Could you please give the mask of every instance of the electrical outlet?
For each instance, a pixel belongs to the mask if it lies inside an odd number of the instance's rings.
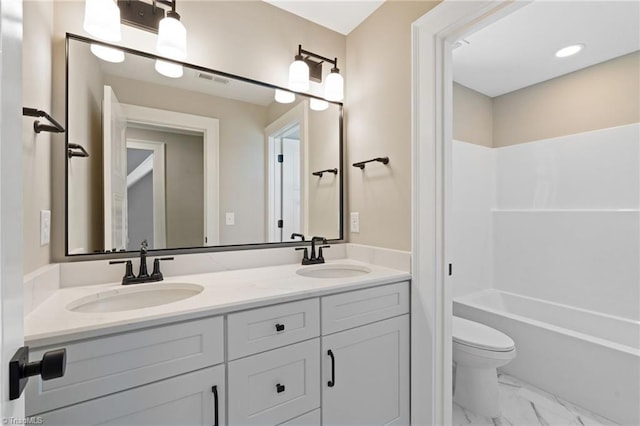
[[[51,214],[50,210],[41,210],[40,215],[40,243],[42,247],[50,243],[51,221]]]
[[[354,212],[350,213],[350,229],[351,233],[359,233],[359,212]]]
[[[226,225],[234,225],[235,223],[235,216],[234,212],[226,212],[225,216],[226,220]]]

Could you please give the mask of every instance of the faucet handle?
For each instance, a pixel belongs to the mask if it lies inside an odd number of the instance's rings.
[[[160,261],[163,261],[174,260],[174,257],[166,257],[164,258],[156,258],[154,259],[153,270],[151,275],[151,279],[155,281],[162,281],[163,279],[163,275],[160,270]]]
[[[324,263],[323,250],[325,248],[329,248],[332,246],[328,245],[324,245],[319,247],[318,256],[317,260],[321,262],[319,263]]]
[[[304,250],[303,255],[303,262],[309,260],[308,253],[308,248],[306,247],[298,247],[300,248],[295,248],[296,251],[303,250]]]
[[[109,264],[121,264],[125,263],[125,274],[122,279],[122,284],[124,285],[129,283],[131,279],[135,279],[135,275],[133,273],[132,261],[130,260],[124,260],[120,261],[110,261]]]

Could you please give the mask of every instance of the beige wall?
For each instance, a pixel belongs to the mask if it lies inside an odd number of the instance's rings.
[[[347,68],[345,64],[346,40],[344,36],[303,19],[261,1],[217,1],[207,2],[186,0],[179,3],[178,10],[188,30],[189,62],[286,87],[288,67],[300,42],[307,49],[323,55],[338,57],[342,64],[341,72],[346,75]],[[37,144],[32,133],[28,131],[31,121],[25,120],[24,144],[25,148],[25,191],[24,272],[29,272],[49,263],[51,258],[58,260],[64,257],[64,157],[64,135],[53,136],[43,133],[37,136]],[[66,32],[86,35],[82,28],[84,9],[84,0],[45,2],[26,0],[24,10],[24,77],[25,99],[39,108],[53,110],[52,115],[63,123],[65,114],[64,63],[64,36]],[[154,52],[155,35],[123,25],[123,45]],[[52,208],[52,246],[41,248],[39,244],[39,211],[44,208]],[[321,95],[321,85],[313,84],[310,92]],[[53,28],[53,44],[50,38]],[[53,143],[47,142],[51,136]]]
[[[456,83],[453,83],[453,138],[457,140],[489,147],[493,147],[493,102],[491,98],[481,93]]]
[[[493,123],[494,147],[499,147],[536,140],[640,122],[640,52],[636,52],[497,97],[493,99]]]
[[[387,1],[352,32],[347,37],[347,47],[346,112],[347,158],[345,171],[348,183],[348,212],[360,212],[360,234],[354,234],[345,229],[350,242],[404,250],[411,250],[411,23],[439,3],[434,1]],[[369,165],[363,170],[351,167],[351,163],[370,159],[379,156],[389,156],[390,162],[388,166],[377,163]]]
[[[23,255],[24,261],[23,266],[24,274],[50,262],[50,246],[40,247],[40,210],[51,210],[51,153],[53,144],[60,143],[60,139],[47,132],[36,134],[33,129],[33,124],[36,118],[24,116],[22,120],[23,174],[23,193],[24,211],[23,215],[24,236]],[[53,3],[24,1],[23,55],[23,106],[40,109],[51,113],[52,103],[52,68],[51,41],[53,30]],[[53,116],[62,123],[64,117]]]

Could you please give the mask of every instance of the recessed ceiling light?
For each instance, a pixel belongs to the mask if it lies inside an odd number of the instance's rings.
[[[577,44],[575,45],[571,45],[558,50],[555,54],[556,57],[561,58],[562,58],[574,55],[581,51],[585,46],[584,44]]]

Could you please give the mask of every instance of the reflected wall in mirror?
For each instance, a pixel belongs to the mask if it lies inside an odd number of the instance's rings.
[[[336,240],[342,239],[342,105],[334,102],[322,111],[310,108],[311,98],[296,93],[294,102],[285,104],[274,101],[275,87],[199,67],[184,65],[181,78],[170,78],[156,72],[154,55],[126,49],[124,62],[112,63],[101,60],[92,53],[90,40],[79,36],[67,35],[67,142],[83,145],[91,156],[87,158],[72,157],[67,160],[67,255],[138,250],[143,239],[154,250],[288,242],[293,232],[320,236]],[[338,173],[326,172],[320,176],[315,172],[336,168]]]

